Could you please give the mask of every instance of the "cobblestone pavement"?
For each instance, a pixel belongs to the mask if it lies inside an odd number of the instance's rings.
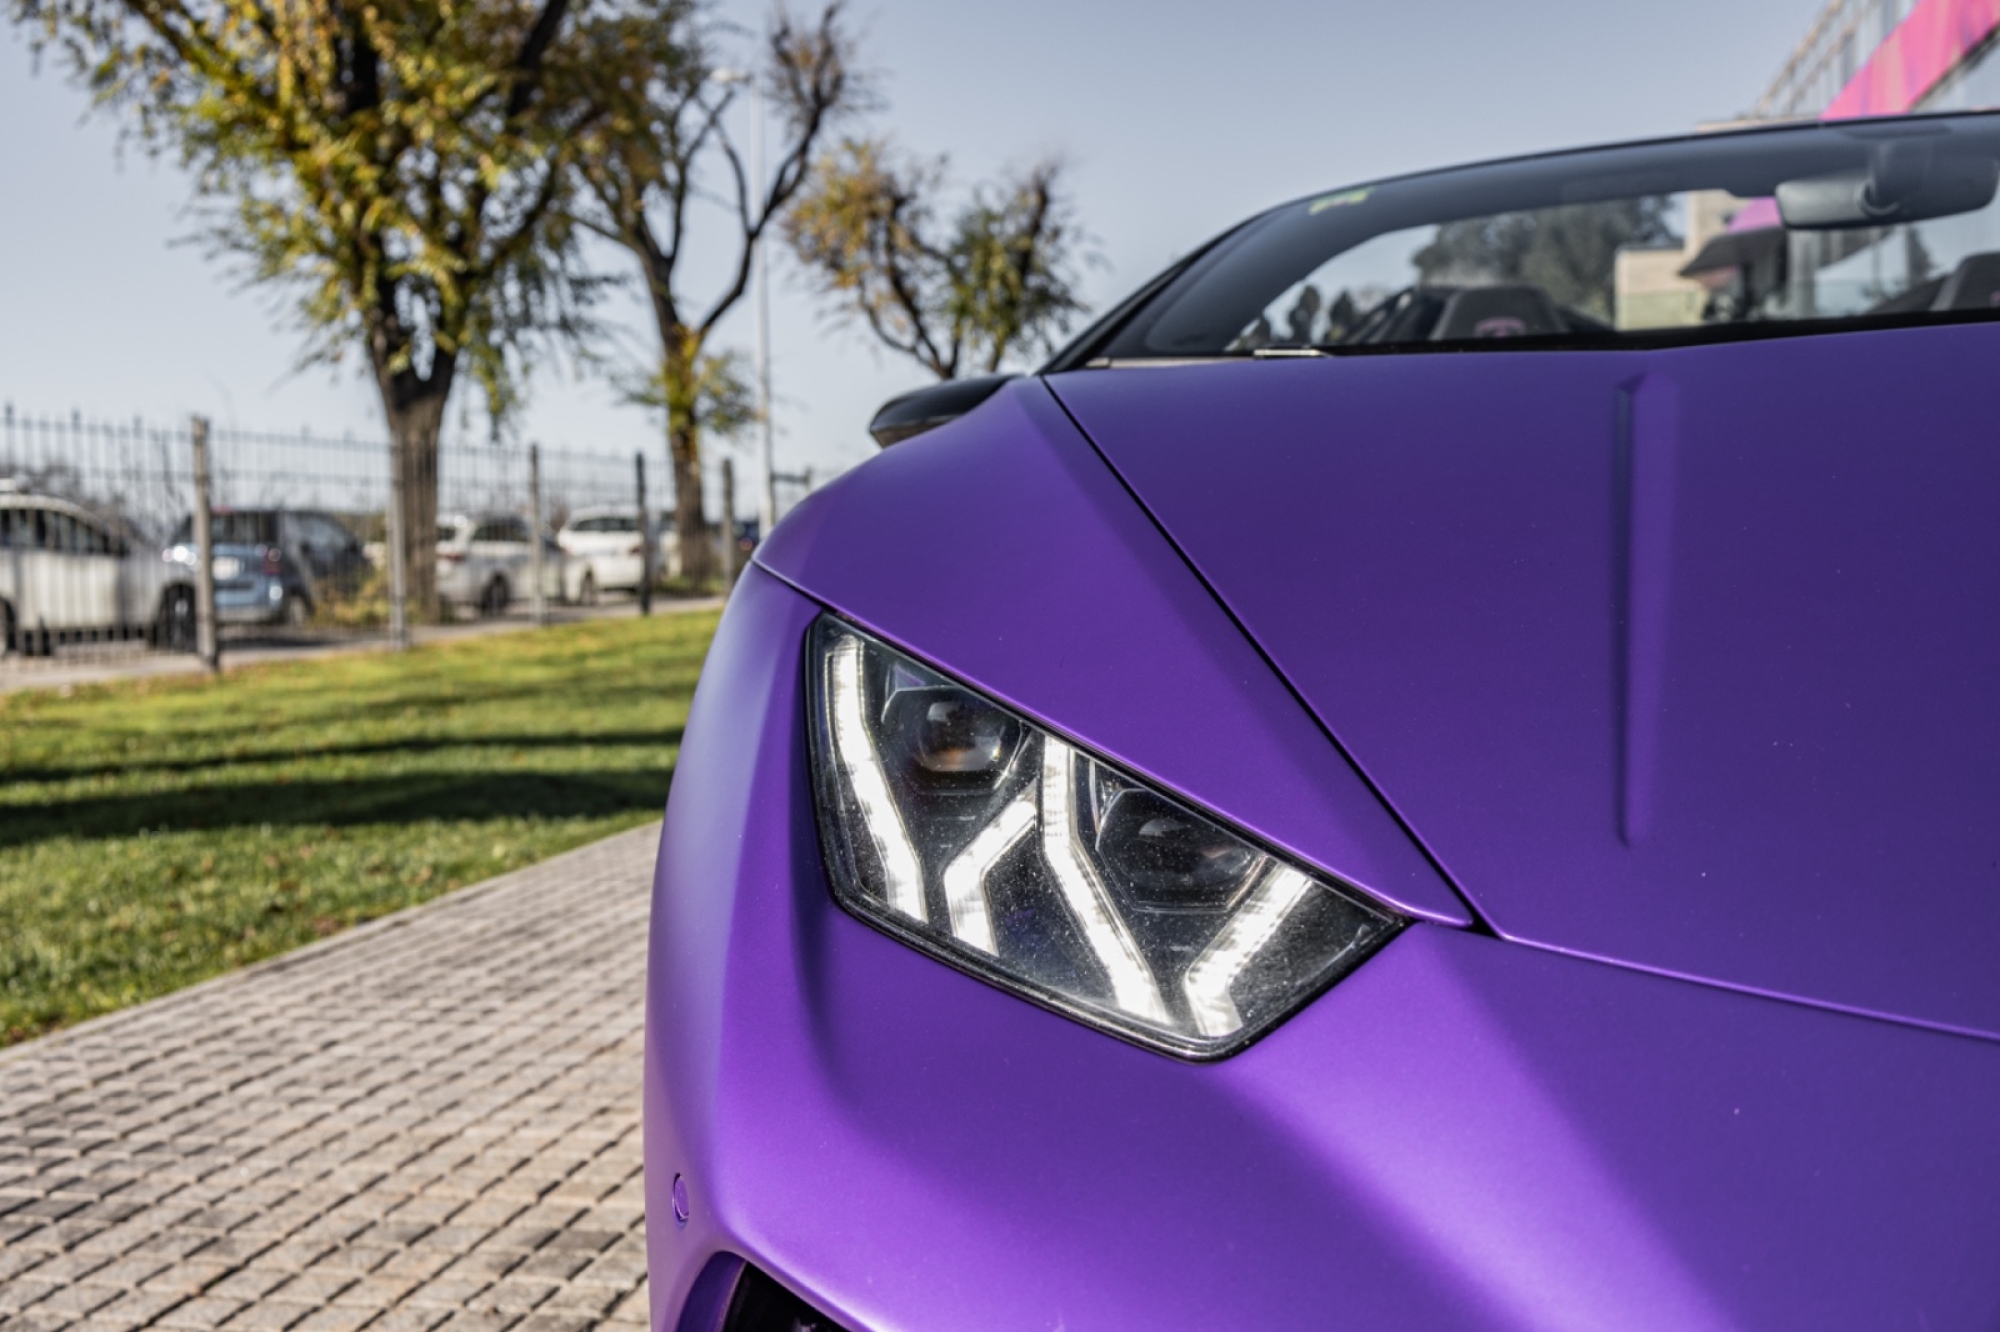
[[[404,1332],[562,1332],[599,1326],[634,1332],[646,1324],[639,1116],[645,922],[657,823],[181,993],[0,1053],[0,1329],[118,1332],[138,1328]]]

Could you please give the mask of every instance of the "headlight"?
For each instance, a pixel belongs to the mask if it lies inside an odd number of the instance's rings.
[[[846,909],[920,949],[1039,1003],[1149,1046],[1188,1057],[1215,1058],[1242,1047],[1386,943],[1407,922],[1351,889],[1315,876],[985,698],[831,617],[821,617],[810,640],[812,739],[819,824],[833,889]]]

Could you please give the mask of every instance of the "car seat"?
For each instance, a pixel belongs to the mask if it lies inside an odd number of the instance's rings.
[[[1451,294],[1429,338],[1433,341],[1459,341],[1561,334],[1568,328],[1553,300],[1538,286],[1522,284],[1464,288]]]
[[[1988,310],[2000,305],[2000,251],[1973,254],[1964,258],[1944,282],[1931,308],[1935,311]]]

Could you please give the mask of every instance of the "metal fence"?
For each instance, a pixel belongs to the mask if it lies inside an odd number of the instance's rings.
[[[209,423],[40,415],[0,406],[0,662],[17,671],[33,662],[176,651],[215,655],[223,646],[277,646],[389,634],[394,617],[387,551],[390,450],[379,440],[208,427]],[[544,614],[548,607],[620,596],[644,600],[675,569],[674,544],[663,527],[673,499],[661,466],[651,468],[652,491],[642,499],[646,461],[634,456],[460,440],[440,446],[438,577],[446,616]],[[206,452],[208,524],[200,521],[197,453]],[[563,544],[528,539],[537,519],[544,534],[565,531]]]

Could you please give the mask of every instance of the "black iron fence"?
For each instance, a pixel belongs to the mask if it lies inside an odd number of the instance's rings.
[[[285,644],[392,634],[399,597],[389,550],[390,449],[379,440],[216,427],[198,419],[172,422],[24,413],[0,406],[0,660],[17,669],[34,660],[165,651],[201,652],[213,660],[225,644]],[[504,614],[544,616],[549,607],[619,597],[645,599],[678,569],[668,521],[673,497],[660,466],[653,467],[649,494],[643,456],[449,440],[440,447],[438,581],[446,618]]]

